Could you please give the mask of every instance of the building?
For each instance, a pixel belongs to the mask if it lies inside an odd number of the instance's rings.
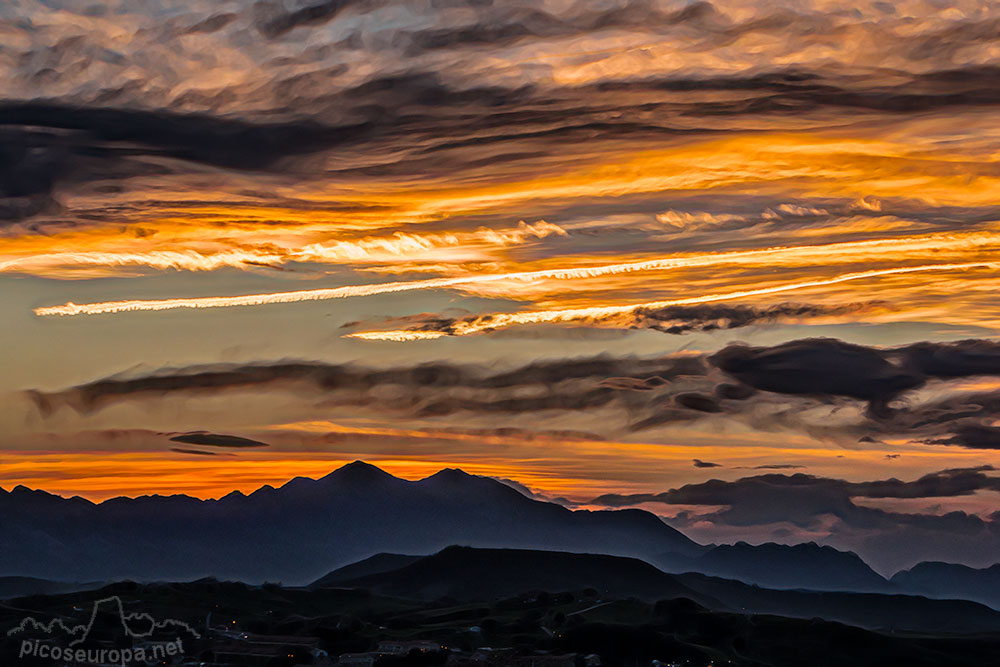
[[[311,637],[270,635],[240,633],[236,635],[216,637],[212,643],[211,651],[220,662],[231,662],[247,664],[262,664],[274,658],[286,657],[295,652],[309,653],[315,658],[326,652],[319,649],[320,639]]]
[[[378,643],[378,652],[383,654],[394,655],[406,655],[415,650],[421,652],[441,651],[442,647],[440,643],[430,640],[413,640],[409,641],[395,640],[385,640]]]
[[[381,654],[377,652],[366,652],[362,653],[346,653],[339,656],[337,663],[339,667],[371,667]]]
[[[569,653],[571,654],[553,655],[534,655],[513,657],[509,664],[513,667],[576,667],[577,653]]]

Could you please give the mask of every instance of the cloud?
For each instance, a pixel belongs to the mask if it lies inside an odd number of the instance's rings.
[[[516,490],[523,495],[534,500],[555,503],[568,507],[575,507],[577,504],[563,497],[554,497],[534,491],[527,486],[515,480],[501,477],[490,477]]]
[[[953,434],[948,437],[935,438],[924,440],[927,444],[948,445],[954,445],[974,449],[1000,449],[1000,428],[973,422],[959,422],[950,428]]]
[[[904,437],[934,445],[994,448],[997,429],[989,421],[1000,416],[1000,392],[951,392],[939,398],[921,399],[912,391],[930,385],[945,389],[951,381],[994,371],[993,356],[1000,354],[1000,346],[992,341],[970,340],[951,343],[923,343],[892,348],[868,347],[831,339],[802,339],[768,347],[733,344],[714,354],[643,358],[606,356],[538,361],[504,371],[476,364],[433,362],[384,368],[307,361],[193,366],[137,375],[112,376],[52,393],[36,390],[26,392],[44,416],[66,406],[85,414],[125,400],[154,400],[173,395],[218,395],[244,391],[290,392],[321,401],[324,407],[348,406],[385,415],[408,415],[426,418],[460,413],[527,414],[553,411],[569,419],[583,411],[604,408],[621,415],[621,422],[607,421],[600,437],[710,419],[743,421],[757,429],[804,431],[820,438],[857,442]],[[827,414],[854,401],[868,403],[868,410],[851,419],[830,420],[809,410],[821,406]],[[544,429],[559,432],[578,428],[567,423]]]
[[[997,470],[990,465],[970,468],[949,469],[927,474],[909,483],[894,478],[867,482],[851,482],[798,473],[793,475],[769,474],[747,477],[734,481],[712,480],[696,484],[691,484],[659,494],[604,495],[594,499],[592,503],[616,507],[649,502],[659,502],[667,504],[714,505],[737,505],[747,501],[751,496],[762,495],[769,489],[784,489],[791,493],[805,490],[810,494],[818,489],[831,496],[878,498],[925,498],[965,496],[983,490],[1000,491],[1000,477],[985,474]]]
[[[580,318],[580,322],[590,326],[625,329],[650,329],[669,334],[679,334],[729,329],[780,322],[849,315],[884,308],[887,304],[873,301],[864,303],[836,305],[817,305],[786,303],[764,307],[718,304],[679,305],[658,307],[640,306],[624,312],[601,313],[599,308],[592,316]],[[465,326],[482,322],[487,325],[482,331],[489,332],[489,316],[473,315],[449,316],[436,313],[425,313],[396,318],[384,318],[380,320],[358,321],[345,324],[344,328],[368,328],[374,325],[387,329],[454,335]]]
[[[983,491],[1000,491],[1000,477],[986,473],[996,472],[992,466],[938,471],[909,482],[891,479],[857,483],[802,474],[768,474],[731,481],[715,480],[682,486],[659,494],[605,495],[594,499],[590,504],[617,507],[643,503],[661,503],[689,507],[668,522],[677,527],[698,533],[702,538],[755,534],[759,540],[802,541],[809,538],[857,552],[867,561],[884,570],[893,571],[922,560],[942,559],[957,562],[993,562],[1000,542],[1000,523],[958,510],[942,514],[894,512],[856,503],[854,499],[922,499],[967,497]]]
[[[864,242],[769,248],[758,250],[662,257],[634,262],[620,262],[583,268],[574,267],[459,276],[246,295],[101,302],[35,308],[36,315],[73,315],[165,310],[180,308],[210,308],[260,305],[358,297],[407,291],[451,288],[471,290],[487,288],[494,283],[520,283],[544,279],[574,281],[644,271],[658,271],[759,261],[775,262],[786,255],[794,264],[808,257],[829,262],[830,253],[871,250],[877,246],[898,255],[902,250],[899,240],[877,239]],[[977,261],[957,264],[934,264],[894,267],[842,274],[820,279],[782,284],[752,289],[702,295],[680,299],[632,304],[517,313],[496,313],[444,320],[440,329],[422,329],[418,319],[416,328],[394,331],[354,333],[352,337],[374,339],[381,335],[391,339],[402,334],[469,335],[525,324],[552,323],[587,323],[631,327],[637,315],[655,318],[657,313],[676,314],[674,309],[799,290],[885,276],[990,268],[991,262]],[[869,303],[835,306],[776,306],[774,312],[736,311],[739,317],[729,317],[721,310],[717,319],[738,321],[748,319],[769,320],[794,318],[800,308],[799,316],[840,315],[880,308],[882,303]],[[992,235],[948,240],[937,234],[911,240],[913,250],[940,250],[945,244],[980,245],[996,239]],[[271,251],[257,261],[275,264],[286,258]],[[537,236],[553,231],[548,223],[539,222],[533,228]],[[238,258],[246,257],[247,252],[242,250],[235,253]],[[705,330],[719,325],[706,321]],[[17,261],[30,263],[33,259],[24,258]],[[203,256],[201,263],[214,261]]]
[[[370,9],[378,4],[372,0],[325,0],[327,1],[307,5],[292,11],[283,11],[280,4],[275,2],[259,2],[256,8],[258,14],[257,27],[263,35],[271,39],[283,36],[296,28],[321,25],[334,19],[343,11],[350,8]]]
[[[170,11],[149,4],[126,0],[120,12],[91,13],[68,6],[12,8],[2,21],[15,55],[0,65],[8,101],[0,110],[5,154],[0,155],[1,213],[8,221],[54,212],[59,191],[99,181],[132,181],[137,174],[198,173],[203,164],[237,173],[264,171],[349,178],[402,176],[447,177],[454,170],[511,163],[539,165],[557,150],[670,141],[683,136],[725,135],[744,129],[788,125],[789,116],[816,127],[872,117],[895,121],[915,114],[996,106],[1000,71],[967,54],[986,48],[992,22],[933,17],[916,30],[904,18],[878,17],[882,39],[871,41],[869,20],[839,13],[776,11],[764,6],[727,12],[703,1],[668,12],[646,2],[575,4],[548,11],[505,1],[436,3],[422,12],[390,0],[332,0],[287,4],[273,0],[239,4],[220,14],[217,3],[194,2]],[[777,203],[770,213],[777,216],[819,215],[823,208]],[[855,41],[833,55],[816,45],[849,36]],[[326,153],[325,170],[288,159]],[[739,39],[748,33],[780,37],[750,48]],[[910,56],[930,43],[950,45],[916,61]],[[892,75],[856,66],[859,62],[881,62]],[[594,61],[579,62],[578,47]],[[585,40],[571,50],[566,40]],[[775,62],[796,62],[794,70]]]
[[[677,378],[697,377],[706,371],[701,358],[680,356],[652,359],[597,357],[534,362],[513,369],[500,371],[477,365],[436,362],[380,369],[357,365],[296,362],[195,366],[130,377],[111,377],[57,392],[27,392],[44,415],[65,406],[86,413],[129,399],[155,399],[175,394],[219,394],[232,391],[297,390],[319,395],[331,403],[396,412],[400,411],[424,416],[445,415],[458,411],[524,413],[546,410],[574,411],[619,402],[637,404],[645,399],[629,388],[622,388],[615,383],[637,383],[655,377],[662,386]]]
[[[537,9],[520,6],[506,7],[499,3],[491,8],[492,2],[479,3],[478,21],[453,27],[428,29],[401,33],[400,39],[408,41],[408,51],[411,55],[426,51],[450,50],[480,47],[497,47],[510,46],[520,42],[571,38],[603,30],[625,29],[643,32],[660,32],[683,23],[691,23],[705,29],[721,20],[713,6],[706,2],[695,2],[677,11],[663,12],[648,4],[639,2],[627,2],[624,6],[605,9],[598,7],[565,17]]]
[[[710,462],[705,461],[698,459],[693,459],[693,463],[694,467],[699,468],[709,468],[722,467],[721,464]]]
[[[895,352],[902,362],[911,365],[927,376],[939,378],[957,378],[981,375],[1000,375],[1000,342],[989,340],[966,340],[948,344],[924,342],[898,348]]]
[[[237,436],[211,433],[203,431],[197,431],[176,435],[170,438],[171,441],[188,444],[219,447],[236,448],[245,448],[268,447],[268,443]]]
[[[0,102],[0,193],[0,219],[18,220],[54,207],[53,195],[58,188],[97,181],[125,180],[144,175],[167,175],[173,170],[158,161],[164,157],[191,163],[245,171],[270,170],[281,158],[312,153],[359,141],[369,129],[364,123],[336,128],[311,120],[266,123],[164,110],[146,110],[72,106],[53,103],[28,103]]]
[[[889,348],[857,345],[834,339],[810,338],[769,346],[734,344],[704,358],[711,369],[696,383],[664,390],[639,383],[629,388],[664,391],[670,400],[651,401],[646,412],[636,414],[629,427],[636,431],[681,421],[720,418],[743,420],[758,429],[787,429],[803,431],[820,438],[871,443],[902,437],[926,444],[984,449],[1000,449],[1000,429],[992,422],[1000,417],[1000,391],[976,392],[950,388],[949,382],[971,377],[999,375],[1000,342],[973,339],[948,343],[925,342]],[[833,425],[823,418],[809,418],[808,409],[823,406],[827,412],[849,405],[853,399],[867,404],[866,412],[850,422],[839,417]],[[935,391],[926,398],[913,392],[933,387]]]
[[[882,349],[852,344],[834,339],[817,338],[798,340],[771,347],[754,347],[743,345],[730,345],[707,360],[727,374],[756,389],[803,396],[841,396],[868,401],[874,415],[887,416],[887,403],[905,392],[924,386],[930,379],[948,379],[1000,374],[1000,343],[986,340],[968,340],[951,343],[926,342],[895,348]]]
[[[805,339],[766,348],[741,345],[732,345],[709,357],[709,361],[728,375],[754,388],[778,393],[802,395],[833,395],[883,403],[905,391],[921,386],[925,377],[892,363],[878,350],[833,339]]]
[[[456,321],[446,334],[439,332],[387,331],[359,332],[347,336],[367,340],[412,341],[445,335],[462,336],[475,335],[509,327],[537,324],[599,323],[627,317],[640,310],[721,302],[802,290],[894,275],[1000,268],[1000,263],[981,260],[957,264],[928,264],[913,266],[901,266],[840,274],[828,277],[718,293],[713,293],[679,299],[622,305],[605,305],[545,310],[491,313],[468,320]],[[82,312],[119,312],[123,310],[144,309],[141,302],[124,302],[120,304],[94,304],[90,306],[76,306],[72,304],[51,308],[37,308],[35,314],[78,314]],[[182,307],[206,307],[218,305],[256,305],[286,299],[287,295],[276,295],[273,301],[266,295],[257,295],[241,303],[241,297],[179,300],[185,302]],[[161,309],[163,302],[151,302],[157,304],[148,309]]]

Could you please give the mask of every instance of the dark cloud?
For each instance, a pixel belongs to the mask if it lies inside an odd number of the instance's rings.
[[[764,495],[766,490],[782,489],[789,494],[805,488],[810,494],[819,489],[829,496],[839,495],[844,499],[859,497],[874,498],[925,498],[962,496],[985,490],[1000,491],[1000,477],[985,474],[996,470],[991,465],[971,468],[951,469],[928,474],[911,482],[892,479],[867,482],[851,482],[798,473],[793,475],[768,474],[731,481],[715,480],[685,486],[658,494],[606,495],[595,498],[592,503],[617,507],[648,502],[661,502],[666,504],[733,505],[747,502],[751,496]]]
[[[985,474],[996,470],[991,466],[980,466],[972,468],[951,469],[929,474],[911,482],[904,482],[894,479],[872,482],[851,483],[846,487],[851,495],[873,498],[911,498],[944,497],[963,495],[968,495],[980,490],[993,490],[1000,491],[1000,478]]]
[[[930,379],[951,379],[982,375],[1000,375],[1000,343],[986,340],[968,340],[951,343],[921,343],[895,348],[884,349],[851,344],[836,339],[817,338],[797,340],[771,347],[729,346],[707,359],[726,374],[754,388],[785,394],[805,396],[839,396],[869,401],[871,415],[883,418],[891,416],[886,404],[905,392],[924,386]]]
[[[713,397],[695,392],[684,392],[674,396],[674,401],[679,406],[700,412],[713,413],[722,412],[722,408],[718,401]]]
[[[167,173],[166,168],[144,159],[164,157],[218,167],[250,171],[270,168],[282,158],[316,152],[359,140],[366,135],[367,125],[331,127],[307,119],[275,123],[258,123],[207,115],[131,109],[87,108],[47,103],[8,103],[0,105],[0,215],[7,219],[18,219],[38,212],[51,204],[51,196],[60,184],[69,185],[102,180],[119,180],[141,175]]]
[[[176,435],[170,438],[171,441],[195,445],[236,448],[268,447],[270,444],[254,440],[237,436],[211,433],[203,431],[197,431]]]
[[[221,14],[215,14],[200,20],[185,30],[186,34],[207,33],[214,33],[224,28],[239,17],[233,13],[223,13]]]
[[[708,357],[687,355],[652,358],[615,358],[606,356],[534,362],[505,371],[473,364],[428,363],[379,369],[357,365],[298,362],[211,365],[172,369],[139,376],[115,376],[55,392],[27,391],[43,415],[64,406],[86,413],[129,398],[152,399],[181,393],[219,394],[250,389],[305,392],[322,400],[322,406],[395,411],[420,416],[441,416],[461,412],[520,414],[549,410],[569,412],[614,406],[625,414],[617,430],[637,431],[696,420],[726,418],[748,421],[757,428],[806,430],[820,437],[846,438],[868,444],[900,435],[931,444],[993,449],[997,430],[989,421],[1000,416],[1000,392],[956,392],[939,399],[913,403],[906,391],[994,370],[993,357],[1000,348],[990,341],[969,340],[952,343],[928,343],[892,348],[867,347],[830,339],[804,339],[769,347],[731,345]],[[802,415],[821,401],[835,409],[852,400],[868,401],[870,409],[854,423],[812,424]],[[389,399],[381,387],[391,387],[393,398]]]
[[[953,435],[946,437],[929,439],[924,441],[929,444],[948,445],[954,445],[974,449],[1000,449],[1000,428],[993,426],[973,422],[971,423],[959,423],[952,427]]]
[[[475,365],[429,363],[384,369],[313,362],[238,365],[228,364],[183,368],[135,377],[112,377],[58,392],[27,392],[44,415],[65,405],[82,412],[97,410],[108,404],[132,398],[156,398],[179,393],[219,393],[252,389],[305,389],[325,397],[331,404],[407,411],[427,416],[449,414],[458,410],[517,413],[544,410],[576,410],[596,407],[616,401],[637,405],[646,400],[644,394],[632,390],[631,385],[638,383],[663,388],[676,378],[701,376],[706,370],[702,359],[691,357],[651,359],[597,357],[591,358],[536,362],[510,370],[498,371]],[[396,387],[401,393],[389,400],[372,391],[382,387]],[[532,394],[524,394],[530,388],[537,390]]]
[[[6,103],[0,107],[0,126],[8,128],[44,128],[51,131],[51,135],[37,135],[54,141],[60,138],[67,149],[125,155],[134,154],[136,146],[146,147],[149,153],[218,166],[245,169],[266,168],[282,156],[313,151],[348,140],[349,130],[329,128],[312,121],[263,124],[207,115],[133,109],[91,108],[44,103]]]
[[[286,11],[279,2],[258,2],[255,8],[257,15],[257,26],[262,35],[272,39],[282,36],[296,28],[321,25],[334,19],[347,8],[370,9],[381,3],[371,0],[327,0],[323,2],[306,5],[292,11]]]
[[[711,527],[704,535],[748,535],[758,530],[762,541],[784,535],[783,540],[799,535],[827,534],[824,543],[852,550],[877,567],[893,571],[922,560],[946,560],[956,562],[994,560],[1000,544],[1000,522],[959,511],[940,514],[893,512],[856,503],[855,498],[933,498],[967,496],[983,491],[1000,491],[1000,477],[986,474],[995,470],[990,466],[975,468],[947,470],[929,474],[910,482],[893,479],[857,483],[802,474],[787,475],[769,474],[732,481],[714,480],[685,486],[658,494],[606,495],[594,499],[590,504],[619,507],[642,503],[701,506],[701,510],[685,510],[668,522],[677,527],[702,530]]]
[[[1000,342],[989,340],[966,340],[948,344],[923,342],[895,349],[892,353],[905,363],[915,368],[927,376],[939,378],[957,378],[982,375],[1000,375]]]
[[[746,385],[729,383],[721,383],[714,388],[714,392],[717,397],[722,399],[737,400],[744,400],[751,397],[756,393],[756,389]]]
[[[786,303],[765,307],[722,304],[704,304],[692,306],[675,306],[657,309],[640,309],[634,312],[636,321],[630,328],[648,328],[673,334],[720,329],[732,329],[781,321],[855,314],[886,305],[880,302],[833,305],[819,305]]]
[[[737,328],[774,323],[781,321],[847,315],[885,307],[884,302],[872,302],[837,305],[833,306],[787,303],[764,307],[722,304],[704,304],[689,306],[673,306],[653,309],[641,308],[626,314],[619,314],[590,322],[604,327],[627,329],[651,329],[670,334],[679,334]],[[403,317],[356,321],[345,324],[343,328],[356,328],[403,329],[415,331],[429,331],[452,334],[458,325],[472,322],[489,324],[491,315],[445,315],[437,313],[423,313]]]
[[[890,362],[880,350],[831,339],[803,339],[767,348],[741,345],[732,345],[709,357],[709,362],[745,384],[763,390],[781,393],[811,396],[826,395],[842,396],[875,402],[884,402],[907,390],[922,386],[925,377]]]
[[[333,178],[445,175],[460,170],[493,170],[505,163],[543,167],[553,151],[605,142],[670,141],[677,137],[738,131],[740,117],[756,128],[760,117],[846,108],[896,114],[960,106],[1000,104],[1000,69],[983,67],[913,76],[889,87],[879,80],[794,70],[725,77],[624,79],[568,87],[539,82],[513,86],[462,82],[435,68],[397,73],[379,71],[359,83],[338,83],[347,66],[314,66],[309,70],[259,83],[258,95],[266,91],[281,105],[256,114],[192,113],[127,102],[112,108],[114,95],[87,104],[55,101],[5,103],[0,110],[0,215],[12,221],[56,210],[59,189],[144,175],[195,171],[200,164],[246,174],[262,172]],[[539,19],[540,24],[569,26],[568,30],[601,30],[610,25],[699,24],[716,15],[707,5],[695,5],[649,22],[649,6],[584,13],[570,22]],[[372,0],[334,0],[285,11],[272,2],[261,6],[257,24],[265,34],[278,37],[300,26],[330,21],[347,8],[367,9]],[[516,32],[534,28],[513,20],[508,35],[491,20],[478,29],[442,28],[405,37],[439,49],[484,39],[520,39]],[[737,310],[693,323],[691,330],[748,325],[744,321],[811,316],[789,312],[756,313]],[[217,109],[231,92],[195,104],[198,92],[189,92],[175,100],[174,109],[188,105]],[[185,24],[184,29],[220,30],[233,21],[225,15],[210,15],[203,23]],[[646,312],[647,327],[671,320],[673,312]],[[323,153],[322,169],[305,157]],[[164,156],[183,163],[164,165]],[[733,93],[721,102],[718,91]],[[818,125],[830,122],[817,113]]]
[[[693,463],[694,467],[699,468],[711,468],[722,467],[721,464],[710,462],[705,461],[698,459],[693,459]]]

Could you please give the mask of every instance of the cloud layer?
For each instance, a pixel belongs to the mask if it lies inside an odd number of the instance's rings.
[[[377,413],[426,418],[460,414],[561,414],[569,429],[579,410],[606,409],[618,413],[617,422],[606,424],[607,435],[617,435],[722,417],[761,428],[812,433],[844,443],[854,440],[873,442],[879,437],[906,438],[916,443],[979,449],[997,449],[995,418],[1000,420],[1000,393],[949,389],[949,382],[972,378],[1000,376],[1000,344],[987,340],[969,340],[952,343],[921,343],[893,348],[875,348],[821,338],[797,340],[765,348],[734,344],[712,354],[641,358],[599,357],[538,362],[503,370],[472,364],[426,363],[388,368],[309,362],[211,366],[167,369],[153,374],[107,378],[57,392],[30,391],[30,397],[45,415],[67,406],[86,414],[126,400],[154,401],[172,395],[223,395],[233,392],[295,392],[321,399],[321,407],[339,406]],[[822,414],[812,422],[807,411],[851,406],[859,408],[852,419],[825,426]],[[916,392],[931,388],[933,392],[919,399]],[[197,439],[228,437],[194,434]]]
[[[670,521],[677,527],[702,531],[701,535],[727,536],[741,530],[756,540],[775,539],[782,541],[809,532],[822,542],[856,551],[867,561],[888,574],[924,560],[992,563],[1000,538],[1000,526],[995,515],[981,516],[963,511],[940,512],[896,511],[858,503],[858,499],[944,499],[1000,491],[1000,479],[991,465],[974,468],[943,470],[906,483],[895,478],[866,482],[851,482],[802,474],[791,475],[769,474],[729,481],[715,480],[684,486],[657,494],[605,495],[592,500],[595,505],[621,507],[645,503],[686,506],[685,510]]]

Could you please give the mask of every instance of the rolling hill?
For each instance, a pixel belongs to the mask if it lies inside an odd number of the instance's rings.
[[[916,596],[863,593],[775,590],[700,574],[668,574],[638,559],[602,555],[508,549],[480,549],[456,546],[417,560],[404,557],[397,569],[374,571],[352,578],[343,576],[349,569],[333,572],[313,583],[314,589],[329,586],[364,589],[385,596],[425,600],[443,599],[481,601],[513,596],[528,591],[558,592],[593,589],[607,599],[634,598],[651,602],[663,599],[688,598],[713,611],[776,615],[795,618],[819,618],[871,629],[943,633],[1000,632],[1000,613],[975,602],[952,600],[933,600]],[[382,554],[380,563],[391,563],[391,559]],[[363,564],[357,564],[354,571],[364,570]]]

